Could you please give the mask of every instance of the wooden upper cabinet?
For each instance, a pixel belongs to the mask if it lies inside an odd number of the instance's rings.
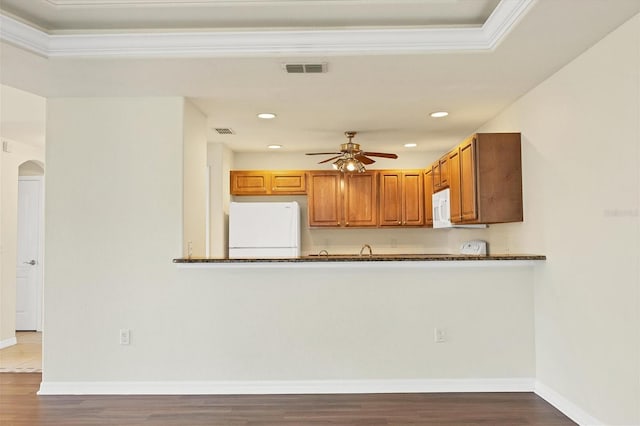
[[[460,175],[460,149],[457,147],[448,153],[448,167],[449,175],[448,180],[450,191],[450,214],[451,222],[456,223],[460,222],[462,218],[460,200],[460,191],[461,193],[460,184],[461,180]]]
[[[448,154],[447,154],[434,163],[432,167],[433,169],[433,184],[434,192],[436,192],[446,188],[449,186],[449,166],[448,162],[449,158]]]
[[[230,190],[232,195],[265,195],[269,193],[270,183],[270,173],[263,171],[230,171]]]
[[[378,174],[375,170],[362,173],[343,173],[344,185],[344,225],[348,227],[366,227],[377,226],[378,222],[378,197],[377,180]]]
[[[398,226],[402,224],[402,173],[397,171],[379,171],[380,181],[380,226]]]
[[[440,168],[440,188],[444,188],[448,187],[450,183],[449,178],[450,173],[449,166],[449,158],[448,154],[439,160]]]
[[[433,187],[433,168],[428,168],[424,174],[424,183],[425,217],[425,226],[433,226],[433,207],[432,203]]]
[[[271,174],[271,193],[279,195],[295,195],[299,194],[301,195],[306,194],[306,172],[302,171],[273,171]]]
[[[476,188],[475,143],[476,137],[470,137],[459,146],[460,158],[460,190],[458,195],[460,204],[460,218],[459,222],[476,220],[478,217],[477,207]]]
[[[404,171],[402,174],[402,188],[403,226],[423,226],[425,222],[424,210],[425,206],[424,197],[424,183],[422,170]]]
[[[388,171],[380,171],[380,226],[424,226],[424,195],[423,170],[390,170]]]
[[[324,171],[314,171],[309,173],[308,190],[308,221],[310,226],[323,227],[339,227],[342,223],[342,185],[341,172]]]
[[[306,194],[306,171],[263,171],[259,170],[243,171],[234,170],[230,172],[230,187],[231,195],[302,195]]]
[[[479,223],[488,224],[495,223],[518,222],[523,221],[522,182],[521,149],[521,138],[520,133],[480,133],[472,136],[461,143],[458,147],[459,156],[460,178],[457,199],[460,204],[460,218],[454,222],[461,223]],[[454,193],[452,191],[452,210]]]
[[[308,176],[308,216],[309,226],[316,227],[376,227],[378,223],[378,174],[375,170],[362,173],[345,173],[329,171],[309,171]]]

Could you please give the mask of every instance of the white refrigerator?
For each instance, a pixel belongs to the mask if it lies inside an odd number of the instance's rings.
[[[297,202],[231,202],[229,210],[229,258],[288,258],[300,256],[300,209]]]

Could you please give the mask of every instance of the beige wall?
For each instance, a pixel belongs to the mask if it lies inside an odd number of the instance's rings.
[[[549,257],[536,277],[535,298],[537,379],[606,425],[640,424],[640,228],[639,220],[640,171],[640,16],[636,16],[518,101],[483,127],[482,131],[521,131],[523,135],[523,166],[525,222],[492,229],[507,236],[513,249],[544,253]]]
[[[51,99],[49,111],[48,142],[47,252],[46,267],[44,367],[44,385],[60,382],[125,382],[142,381],[170,383],[175,380],[203,382],[254,380],[298,381],[340,379],[352,380],[373,379],[529,379],[535,376],[533,328],[533,270],[532,266],[449,268],[318,268],[179,270],[170,261],[181,253],[182,147],[182,99],[175,98],[107,99]],[[446,328],[450,342],[434,344],[433,327]],[[131,346],[118,345],[118,329],[131,329]]]
[[[206,237],[206,225],[207,181],[208,177],[207,170],[207,129],[206,116],[189,101],[184,101],[183,130],[183,168],[184,172],[183,181],[184,188],[183,199],[183,256],[187,257],[190,244],[193,257],[205,257]]]

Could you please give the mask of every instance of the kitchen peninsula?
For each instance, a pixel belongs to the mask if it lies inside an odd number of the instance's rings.
[[[476,256],[472,255],[440,254],[382,254],[367,256],[345,254],[343,255],[310,255],[293,258],[264,258],[240,259],[218,258],[183,258],[173,259],[174,263],[181,265],[196,264],[196,265],[209,264],[279,264],[283,266],[290,264],[320,264],[325,265],[329,264],[360,263],[386,263],[390,262],[399,263],[403,262],[422,263],[447,262],[464,262],[475,263],[479,262],[528,261],[537,261],[546,260],[546,256],[542,255],[517,254],[487,255]]]

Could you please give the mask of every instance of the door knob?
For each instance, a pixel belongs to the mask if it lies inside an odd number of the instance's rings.
[[[36,265],[37,261],[36,263],[36,260],[31,259],[33,260],[27,262],[23,262],[24,264],[28,264],[33,266]]]

